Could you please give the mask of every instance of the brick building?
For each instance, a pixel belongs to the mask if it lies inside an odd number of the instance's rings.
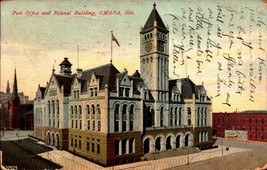
[[[57,75],[53,69],[51,77],[46,87],[38,87],[34,104],[34,135],[38,138],[43,140],[49,145],[68,150],[100,164],[108,166],[139,161],[142,155],[159,151],[178,149],[186,147],[209,147],[212,145],[211,134],[211,101],[204,86],[194,84],[189,78],[185,78],[169,80],[169,31],[165,26],[154,4],[154,6],[147,21],[140,31],[140,72],[129,74],[127,70],[120,73],[112,63],[110,63],[97,67],[84,70],[78,68],[77,73],[72,74],[72,65],[66,57],[60,65],[60,73]]]
[[[225,137],[225,130],[229,130],[246,131],[247,133],[247,139],[249,140],[262,141],[267,142],[267,111],[260,111],[252,110],[254,111],[249,110],[249,111],[238,112],[228,113],[213,113],[212,118],[213,116],[213,135],[216,136],[221,137]]]

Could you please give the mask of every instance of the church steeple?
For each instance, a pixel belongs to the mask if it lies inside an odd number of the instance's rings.
[[[9,94],[10,94],[10,91],[9,80],[7,82],[6,93]]]
[[[13,89],[12,95],[12,99],[13,101],[19,99],[18,92],[17,83],[16,70],[15,68],[14,80]]]

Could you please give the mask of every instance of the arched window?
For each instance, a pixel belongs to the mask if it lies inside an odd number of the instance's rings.
[[[82,113],[82,109],[80,104],[79,106],[79,113],[81,116]]]
[[[181,126],[182,124],[182,107],[180,107],[179,110],[179,124],[177,125]]]
[[[122,121],[123,119],[122,126],[122,131],[126,131],[127,125],[127,121],[126,123],[127,119],[127,105],[125,104],[123,105],[122,116]]]
[[[92,114],[95,115],[95,106],[93,105],[91,106],[92,112]]]
[[[90,108],[88,104],[86,107],[86,111],[88,116],[90,115]]]
[[[187,121],[188,125],[191,125],[191,108],[189,106],[187,109],[187,113],[188,123]]]
[[[171,107],[170,111],[169,122],[169,126],[172,126],[172,122],[173,114],[173,107]]]
[[[201,111],[201,126],[205,125],[204,124],[204,108],[202,106]]]
[[[101,105],[97,104],[97,111],[100,116],[101,112],[100,106]]]
[[[204,119],[204,126],[207,126],[207,119],[208,117],[207,108],[205,108],[204,115],[205,116]],[[223,121],[224,123],[224,120]]]
[[[53,99],[52,101],[52,113],[54,116],[55,112],[55,103]]]
[[[130,111],[129,116],[130,116],[129,120],[130,122],[129,121],[130,125],[129,130],[132,131],[133,129],[134,113],[134,105],[132,105],[130,107]]]
[[[119,104],[117,104],[115,105],[114,116],[115,114],[114,121],[114,132],[118,132],[119,130],[119,123],[120,119],[119,114]]]
[[[176,106],[175,110],[174,119],[174,126],[177,126],[177,122],[178,112],[177,114],[178,110],[177,112],[178,108]]]
[[[57,105],[56,103],[57,107],[57,113],[59,116],[59,100],[57,100]]]
[[[164,109],[165,108],[161,107],[160,116],[160,127],[163,127],[163,123],[164,117],[163,113]]]
[[[197,112],[197,127],[201,126],[200,125],[200,107],[198,107]]]
[[[74,106],[74,112],[76,116],[77,114],[77,106]]]
[[[71,118],[73,118],[73,106],[71,106],[70,110],[71,114]]]

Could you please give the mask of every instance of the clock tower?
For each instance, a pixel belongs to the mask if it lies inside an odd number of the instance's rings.
[[[156,102],[168,102],[168,86],[169,78],[168,80],[169,70],[169,35],[169,31],[165,26],[159,14],[156,9],[156,4],[154,4],[153,9],[145,25],[141,28],[140,35],[140,69],[143,80],[144,79],[146,86]]]

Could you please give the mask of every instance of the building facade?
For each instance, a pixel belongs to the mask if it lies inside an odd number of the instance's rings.
[[[211,102],[203,85],[196,85],[188,78],[169,80],[169,33],[156,9],[155,3],[152,11],[147,21],[140,31],[140,74],[137,70],[134,74],[129,74],[127,69],[120,73],[112,63],[85,70],[78,68],[76,73],[72,75],[71,64],[66,57],[60,65],[61,69],[60,74],[55,74],[53,71],[49,82],[45,88],[39,87],[36,94],[36,99],[34,102],[35,122],[34,126],[35,132],[35,136],[43,140],[48,144],[67,150],[91,160],[97,163],[107,166],[139,161],[144,154],[193,146],[203,148],[211,147],[212,143],[211,138]],[[64,129],[65,133],[61,135],[60,131]]]
[[[228,130],[245,131],[247,135],[247,140],[251,140],[258,141],[267,142],[267,111],[242,111],[244,112],[223,113],[213,113],[212,118],[213,116],[213,135],[219,137],[226,137],[225,135],[225,131]]]

